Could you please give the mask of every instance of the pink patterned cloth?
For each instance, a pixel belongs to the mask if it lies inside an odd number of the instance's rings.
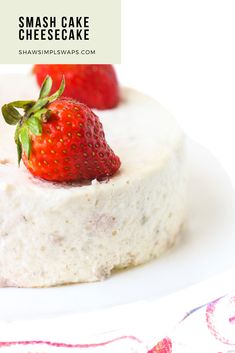
[[[71,341],[58,340],[50,340],[38,339],[40,332],[35,333],[35,340],[27,339],[27,331],[24,335],[24,338],[15,340],[13,338],[18,337],[16,332],[17,324],[12,325],[10,324],[0,326],[0,352],[16,353],[50,353],[54,352],[59,353],[73,352],[82,353],[184,353],[230,353],[235,352],[235,292],[214,299],[208,303],[203,303],[199,306],[188,311],[177,320],[169,325],[169,332],[166,333],[165,337],[159,338],[157,333],[162,317],[159,313],[158,306],[152,305],[152,316],[149,322],[152,326],[148,326],[148,322],[143,322],[141,317],[139,317],[141,329],[132,328],[123,328],[117,332],[107,332],[85,342],[80,336],[78,331],[77,336]],[[165,301],[165,305],[164,312],[171,318],[172,307],[174,309],[174,295]],[[153,318],[156,317],[156,337],[154,333]],[[51,329],[51,337],[54,338],[53,327],[49,325],[49,331]],[[4,337],[12,337],[12,340],[3,340]],[[13,329],[12,332],[4,332],[4,328],[7,330]],[[69,330],[67,322],[64,330]],[[175,300],[176,307],[180,301]],[[140,330],[145,330],[146,332],[142,334]],[[183,296],[180,302],[184,302]],[[33,323],[27,323],[27,325],[33,325]],[[32,330],[30,337],[33,335]],[[219,281],[218,285],[222,285]],[[77,322],[73,320],[73,324]]]

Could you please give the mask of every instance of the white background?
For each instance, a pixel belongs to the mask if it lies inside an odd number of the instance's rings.
[[[226,170],[235,185],[235,131],[234,127],[235,113],[235,0],[122,0],[122,65],[117,67],[120,83],[132,86],[155,97],[160,102],[174,115],[188,135],[208,148],[217,158]],[[23,72],[31,70],[29,66],[13,65],[9,66],[1,65],[0,72]]]

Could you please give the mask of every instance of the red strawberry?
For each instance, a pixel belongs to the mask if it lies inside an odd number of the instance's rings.
[[[35,176],[51,181],[61,182],[78,181],[84,181],[96,179],[100,180],[104,178],[112,176],[120,167],[120,161],[108,145],[105,139],[102,125],[97,116],[85,105],[74,100],[66,98],[59,98],[64,89],[65,85],[63,80],[59,89],[56,93],[48,97],[52,86],[52,81],[50,77],[47,77],[42,87],[38,101],[18,101],[7,104],[2,107],[2,112],[6,122],[13,125],[17,124],[15,139],[17,145],[19,162],[23,158],[24,163],[30,172]],[[22,117],[16,108],[24,109],[24,114]]]
[[[87,105],[91,108],[104,109],[108,109],[113,108],[119,104],[119,87],[115,71],[112,65],[54,65],[38,65],[40,64],[34,66],[33,70],[36,75],[37,81],[40,87],[47,75],[51,76],[53,80],[53,91],[58,89],[63,76],[66,78],[66,87],[64,92],[64,96],[75,99]]]

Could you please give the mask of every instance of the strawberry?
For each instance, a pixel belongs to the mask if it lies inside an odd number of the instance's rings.
[[[116,173],[120,166],[120,161],[108,145],[105,139],[102,125],[98,117],[85,105],[74,100],[66,98],[60,98],[66,85],[63,78],[59,90],[51,96],[48,96],[52,87],[52,80],[48,75],[43,84],[40,93],[38,101],[17,101],[7,104],[2,107],[2,113],[5,120],[8,124],[17,125],[15,136],[15,141],[17,145],[19,164],[22,158],[25,165],[30,172],[35,176],[49,181],[62,182],[67,182],[76,181],[81,182],[95,179],[100,180],[111,176]],[[22,116],[17,108],[23,109],[24,113]]]
[[[91,108],[104,109],[108,109],[116,107],[119,102],[119,87],[115,71],[112,65],[55,65],[57,64],[49,65],[39,64],[34,66],[33,72],[35,73],[38,84],[41,85],[47,75],[51,76],[53,80],[53,91],[58,89],[63,76],[66,78],[66,87],[64,92],[64,96],[73,98],[87,105]]]

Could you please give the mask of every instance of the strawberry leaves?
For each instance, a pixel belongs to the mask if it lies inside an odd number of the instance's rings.
[[[32,116],[26,121],[25,126],[26,124],[32,134],[37,135],[35,136],[40,136],[42,133],[42,124],[40,120],[34,115]]]
[[[29,101],[15,101],[10,104],[16,108],[20,108],[26,110],[27,110],[32,107],[35,103],[35,101],[31,100],[27,100]]]
[[[40,91],[39,98],[36,102],[32,100],[22,101],[16,101],[6,104],[2,108],[2,114],[7,124],[13,125],[17,125],[15,135],[15,142],[17,146],[18,158],[18,163],[19,165],[22,157],[23,151],[29,160],[30,157],[31,149],[32,142],[31,141],[31,135],[41,136],[42,132],[42,124],[50,118],[50,112],[47,107],[48,104],[54,101],[59,98],[62,94],[65,88],[65,81],[63,77],[61,84],[58,90],[53,94],[49,96],[52,86],[52,80],[50,76],[47,76],[44,81],[42,87]],[[19,109],[23,110],[23,115],[17,110]]]
[[[22,147],[20,142],[20,140],[18,144],[17,142],[17,148],[18,162],[18,166],[20,166],[20,162],[22,158]]]
[[[50,102],[50,103],[56,100],[63,94],[65,87],[65,81],[64,76],[61,82],[61,84],[58,90],[52,95],[48,98],[48,102]]]
[[[52,80],[50,76],[47,76],[44,81],[41,88],[39,98],[40,99],[44,98],[48,96],[51,90],[52,86]]]
[[[20,126],[18,124],[15,131],[15,137],[14,135],[15,142],[17,146],[18,163],[19,166],[20,164],[20,163],[22,156],[22,148],[21,143],[19,137]]]
[[[22,148],[26,155],[29,160],[31,149],[31,141],[29,133],[29,130],[27,126],[23,126],[19,131],[19,139],[21,143]]]
[[[7,104],[5,104],[2,108],[2,114],[6,123],[10,124],[11,125],[16,125],[22,118],[21,114],[20,114],[16,108],[25,110],[26,111],[32,107],[36,103],[33,101],[14,101],[14,102]]]
[[[49,96],[46,95],[49,94],[52,86],[52,81],[51,77],[47,76],[42,86],[42,89],[41,89],[38,101],[36,101],[34,105],[26,112],[27,116],[29,116],[32,114],[37,113],[40,109],[44,108],[47,104],[52,102],[59,98],[62,94],[65,88],[65,81],[63,77],[61,84],[59,88],[53,95]]]
[[[21,119],[22,118],[19,112],[10,104],[5,104],[2,108],[2,113],[5,120],[9,125],[16,125]]]

